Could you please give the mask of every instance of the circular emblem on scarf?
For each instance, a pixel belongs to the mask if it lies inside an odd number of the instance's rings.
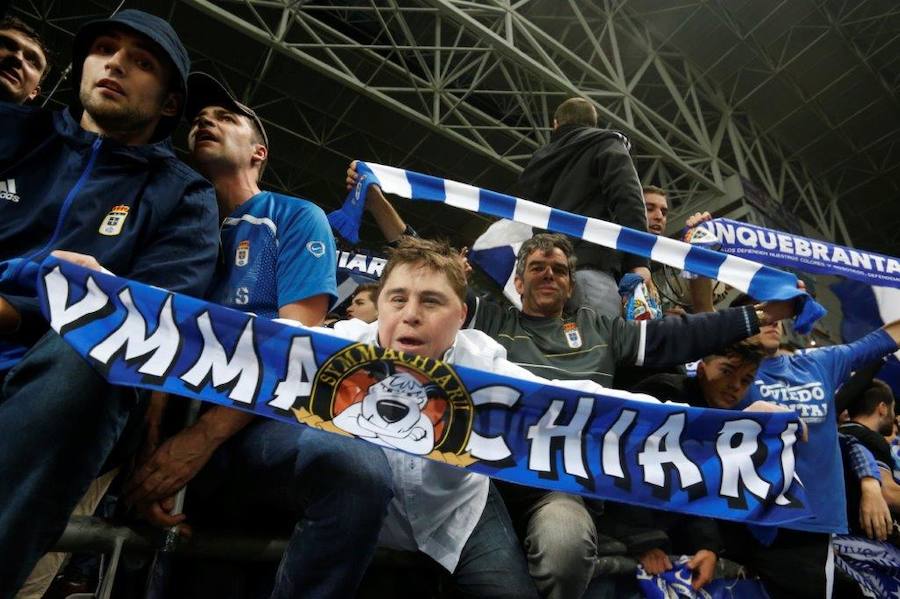
[[[424,357],[358,343],[348,346],[330,357],[317,371],[307,405],[294,411],[301,421],[312,419],[318,427],[355,436],[383,446],[402,450],[410,453],[434,457],[435,451],[443,456],[464,454],[472,430],[474,407],[471,397],[451,365]]]

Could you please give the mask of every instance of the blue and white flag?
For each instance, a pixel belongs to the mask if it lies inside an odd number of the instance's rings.
[[[825,314],[825,310],[802,290],[798,290],[796,276],[745,259],[604,221],[575,214],[462,183],[388,166],[357,161],[357,168],[360,178],[344,205],[330,221],[344,237],[354,236],[353,227],[358,228],[359,220],[354,221],[360,197],[365,197],[369,185],[376,184],[385,192],[409,199],[440,202],[467,210],[510,220],[592,242],[605,247],[646,257],[673,267],[723,282],[761,301],[798,299],[803,305],[795,320],[795,329],[801,333],[809,332],[814,322]]]
[[[321,330],[296,327],[107,274],[95,272],[51,257],[43,261],[37,283],[42,309],[54,330],[111,383],[163,391],[360,439],[519,484],[698,515],[786,527],[809,516],[805,491],[793,474],[799,421],[794,413],[747,413],[636,401],[618,390],[598,395],[446,364],[432,359],[346,340]]]
[[[645,599],[770,599],[760,580],[732,579],[714,579],[699,590],[695,590],[692,585],[693,574],[688,565],[691,558],[687,556],[680,556],[672,560],[673,568],[658,575],[650,575],[638,564],[636,576],[639,588]]]
[[[697,228],[702,228],[717,237],[721,250],[729,254],[743,256],[774,266],[788,267],[815,274],[837,275],[856,280],[869,285],[900,288],[900,260],[886,255],[849,248],[827,242],[769,229],[759,226],[723,218],[718,218],[700,224]]]
[[[341,305],[352,295],[359,285],[370,283],[376,283],[380,280],[386,261],[385,257],[376,253],[362,249],[355,249],[347,250],[337,249],[336,281],[337,285],[337,299],[332,306],[332,310]]]
[[[832,544],[835,555],[835,567],[858,583],[864,596],[880,599],[885,598],[900,597],[900,550],[890,543],[849,535],[833,535]]]
[[[472,245],[468,257],[471,262],[479,267],[503,288],[503,294],[516,308],[521,310],[521,297],[514,286],[516,257],[523,243],[533,236],[534,231],[531,226],[513,221],[502,219],[492,224]]]
[[[830,286],[840,300],[843,317],[841,324],[841,335],[845,343],[852,342],[885,325],[900,319],[900,288],[869,286],[853,280],[845,280]],[[896,397],[900,397],[900,350],[887,358],[887,363],[882,367],[877,376],[891,386]]]

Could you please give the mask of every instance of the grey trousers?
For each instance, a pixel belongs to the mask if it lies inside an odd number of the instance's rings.
[[[549,492],[530,507],[525,533],[524,545],[529,571],[542,597],[549,599],[569,599],[581,597],[592,580],[597,562],[597,532],[592,518],[581,497],[557,492]]]

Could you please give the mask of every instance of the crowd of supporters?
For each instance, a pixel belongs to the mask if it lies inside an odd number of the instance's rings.
[[[69,50],[76,95],[68,109],[53,112],[32,105],[49,70],[49,50],[34,29],[14,17],[0,21],[0,309],[0,598],[44,596],[64,560],[51,552],[72,514],[92,514],[114,495],[116,520],[196,533],[227,528],[288,539],[282,556],[272,568],[199,559],[177,564],[168,574],[171,597],[350,597],[374,593],[367,581],[378,547],[419,555],[412,568],[433,578],[432,594],[483,598],[640,596],[638,580],[683,568],[691,595],[723,576],[728,561],[773,597],[877,596],[889,581],[900,582],[898,462],[892,448],[898,441],[893,392],[876,377],[882,358],[899,350],[900,321],[849,344],[796,352],[783,349],[783,322],[795,315],[794,301],[761,302],[742,294],[726,308],[714,309],[711,280],[692,277],[686,302],[665,294],[665,277],[650,260],[556,234],[538,233],[518,249],[514,282],[522,307],[471,289],[467,257],[441,241],[420,239],[377,186],[369,186],[364,205],[383,234],[389,258],[378,280],[344,293],[336,278],[341,241],[316,203],[259,188],[270,146],[260,117],[209,74],[191,72],[189,54],[168,22],[138,10],[126,10],[82,27]],[[796,471],[809,497],[812,517],[787,529],[769,529],[505,483],[390,447],[212,405],[184,421],[184,400],[112,386],[47,326],[27,274],[48,255],[265,317],[332,331],[344,338],[523,379],[602,394],[614,388],[703,409],[797,412],[805,439],[795,447]],[[640,183],[625,136],[598,127],[596,107],[585,99],[571,98],[556,110],[550,140],[525,167],[518,192],[526,199],[659,235],[667,231],[667,191]],[[397,398],[397,414],[341,414],[359,438],[413,415],[418,383],[406,372],[384,372],[371,386]],[[643,319],[624,306],[618,281],[628,274],[663,307],[659,318]],[[190,124],[187,164],[176,156],[169,138],[182,118]],[[603,565],[610,554],[631,558],[640,568],[613,576]],[[403,444],[428,441],[429,427],[410,421]],[[349,164],[344,185],[351,191],[358,182],[357,164]],[[386,595],[404,596],[404,584],[395,581]],[[694,214],[686,227],[710,219],[710,214]]]

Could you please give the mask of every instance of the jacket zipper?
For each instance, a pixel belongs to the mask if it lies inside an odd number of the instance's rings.
[[[61,208],[55,228],[51,237],[42,248],[22,257],[17,269],[16,276],[24,268],[25,264],[31,260],[48,252],[61,234],[65,218],[76,196],[83,186],[89,177],[93,168],[103,141],[103,137],[99,137],[93,142],[90,156],[86,165],[78,180],[68,193]]]

